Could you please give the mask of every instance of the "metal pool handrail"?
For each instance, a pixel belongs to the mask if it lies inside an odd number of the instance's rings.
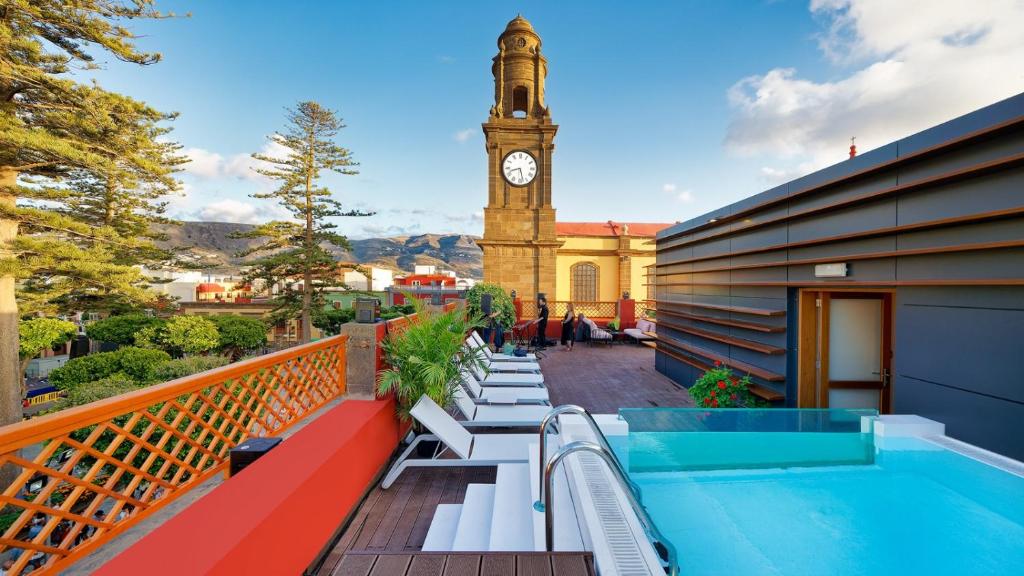
[[[678,576],[679,572],[677,556],[673,545],[661,534],[644,507],[640,504],[614,454],[597,443],[585,441],[575,441],[561,448],[543,468],[543,483],[541,487],[544,499],[546,551],[553,551],[554,543],[554,535],[553,492],[552,479],[555,468],[567,456],[576,452],[588,452],[599,455],[611,471],[630,504],[659,555],[667,564],[666,571],[669,576]]]
[[[539,456],[540,468],[538,474],[539,498],[534,504],[534,508],[539,511],[543,511],[545,497],[544,486],[544,464],[546,460],[546,436],[548,428],[556,417],[562,414],[570,413],[582,416],[593,432],[600,446],[606,450],[613,458],[617,467],[622,470],[622,466],[603,433],[590,413],[582,406],[567,404],[555,407],[545,415],[539,427]],[[627,478],[630,487],[638,498],[640,497],[640,488]]]

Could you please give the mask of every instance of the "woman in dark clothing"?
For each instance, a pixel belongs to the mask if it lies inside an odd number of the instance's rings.
[[[572,350],[574,342],[574,326],[575,320],[574,305],[570,302],[567,306],[567,311],[562,320],[561,327],[561,337],[560,342],[564,349],[568,351]]]

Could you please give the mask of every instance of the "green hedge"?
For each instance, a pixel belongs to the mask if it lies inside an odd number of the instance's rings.
[[[126,347],[115,351],[92,354],[70,360],[63,366],[51,371],[50,382],[59,389],[68,390],[79,385],[99,380],[120,373],[140,384],[156,381],[156,370],[158,365],[170,360],[170,355],[160,350]]]

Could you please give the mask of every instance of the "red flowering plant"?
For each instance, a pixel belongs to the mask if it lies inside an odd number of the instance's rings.
[[[730,368],[716,361],[715,367],[707,371],[690,387],[689,392],[697,407],[714,408],[731,408],[755,405],[755,399],[748,389],[751,382],[750,376],[746,375],[740,378],[734,377]]]

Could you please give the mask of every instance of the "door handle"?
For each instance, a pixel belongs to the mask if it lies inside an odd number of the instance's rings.
[[[882,369],[881,373],[877,371],[872,372],[872,374],[881,376],[881,383],[883,388],[889,387],[890,381],[890,373],[888,369]]]

